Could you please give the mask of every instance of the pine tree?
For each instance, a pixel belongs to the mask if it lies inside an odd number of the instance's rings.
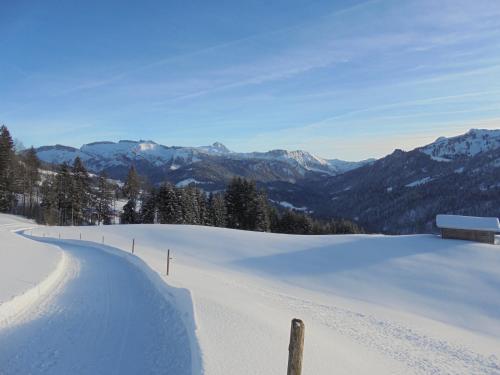
[[[134,166],[132,166],[129,170],[126,180],[123,187],[123,192],[125,197],[129,200],[137,201],[138,200],[141,188],[141,181],[139,176]]]
[[[254,230],[264,232],[270,231],[271,225],[269,214],[269,210],[266,196],[263,192],[259,192],[256,197],[254,210],[255,220],[255,225]]]
[[[51,175],[47,175],[44,180],[41,186],[40,193],[41,197],[42,217],[41,222],[46,225],[57,225],[59,222],[58,197],[56,186],[57,186],[56,177]]]
[[[225,196],[225,200],[227,212],[227,224],[229,228],[243,229],[243,214],[246,208],[246,206],[243,200],[243,180],[238,177],[232,180],[228,186],[226,190]]]
[[[90,179],[88,173],[79,157],[76,157],[73,164],[72,173],[71,196],[71,221],[72,225],[81,225],[86,222],[90,221],[89,218],[90,208],[89,210],[91,192],[90,183]]]
[[[121,219],[122,223],[134,224],[139,221],[139,216],[137,212],[137,202],[140,194],[141,188],[141,181],[139,176],[134,166],[129,169],[128,175],[122,190],[125,196],[128,200],[126,204],[123,209],[124,211]]]
[[[73,182],[71,173],[69,168],[67,164],[63,163],[60,167],[55,180],[55,188],[57,200],[58,220],[58,225],[68,225],[72,223],[72,218],[73,214],[72,209],[72,204]]]
[[[113,215],[114,193],[112,185],[108,182],[106,174],[104,172],[99,175],[97,183],[97,188],[95,192],[94,201],[94,207],[96,215],[96,220],[98,225],[102,224],[107,225],[111,224]]]
[[[15,169],[14,165],[15,161],[15,154],[13,141],[9,131],[6,126],[2,125],[0,128],[0,212],[12,212],[15,206],[15,197],[14,190],[15,178],[14,173]]]
[[[180,199],[182,210],[182,224],[199,224],[199,210],[196,190],[193,186],[189,186],[178,190],[178,194],[177,194]]]
[[[166,183],[160,187],[157,196],[158,218],[160,223],[165,224],[175,224],[182,223],[182,211],[181,207],[180,200],[174,187],[170,184]]]
[[[138,216],[136,210],[136,203],[134,200],[130,200],[124,205],[123,210],[123,212],[121,216],[121,224],[134,224],[138,223]]]
[[[296,212],[292,210],[287,210],[282,216],[280,222],[280,232],[290,234],[312,234],[313,224],[311,218],[304,214]]]
[[[196,188],[195,190],[196,192],[196,201],[198,208],[198,224],[201,225],[207,225],[209,222],[209,217],[208,206],[206,197],[205,193],[201,190]]]
[[[233,228],[249,230],[256,230],[265,231],[269,230],[270,224],[267,207],[267,199],[263,193],[258,193],[255,182],[246,180],[238,177],[232,180],[226,191],[225,198],[227,210],[227,221],[228,227]]]
[[[211,194],[209,200],[209,225],[212,225],[216,227],[226,227],[227,223],[227,215],[226,204],[223,194]]]
[[[271,206],[268,206],[268,214],[270,226],[270,231],[273,232],[279,232],[280,230],[280,217],[278,211],[275,207]]]
[[[37,197],[39,189],[38,188],[38,184],[40,180],[40,162],[37,156],[35,149],[32,147],[27,150],[23,158],[24,169],[25,179],[25,187],[24,192],[28,197],[27,207],[28,205],[27,216],[30,217],[34,217],[34,208],[38,205],[38,201]]]
[[[157,211],[157,203],[156,205],[157,194],[155,190],[151,189],[150,191],[143,193],[141,200],[142,201],[141,210],[141,223],[152,224],[156,223]]]

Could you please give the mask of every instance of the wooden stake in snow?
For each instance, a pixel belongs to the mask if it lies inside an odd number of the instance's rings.
[[[170,249],[168,249],[167,254],[167,277],[169,274],[169,269],[171,257],[170,256]]]
[[[80,232],[80,241],[82,238],[82,234]]]
[[[287,375],[301,375],[302,371],[303,348],[304,346],[304,336],[305,326],[302,320],[298,319],[293,319],[291,323],[291,328],[289,348],[289,353],[288,368]]]
[[[104,244],[104,236],[102,236],[102,244]]]
[[[135,244],[135,237],[132,241],[132,254],[134,254]]]

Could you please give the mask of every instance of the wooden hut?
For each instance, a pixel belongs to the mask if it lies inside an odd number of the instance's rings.
[[[495,234],[500,232],[500,224],[498,218],[494,217],[478,217],[454,215],[437,215],[436,220],[437,227],[441,229],[442,238],[457,239],[474,241],[484,243],[495,244]]]

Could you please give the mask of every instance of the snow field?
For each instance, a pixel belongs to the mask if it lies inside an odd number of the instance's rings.
[[[42,229],[54,237],[78,239],[81,232],[85,241],[100,242],[104,235],[106,245],[130,253],[132,238],[136,240],[135,255],[143,260],[169,286],[190,291],[196,324],[192,326],[198,339],[203,374],[286,374],[287,350],[290,320],[295,317],[302,318],[306,325],[304,373],[325,374],[448,374],[500,374],[500,275],[500,253],[498,247],[451,240],[444,241],[434,236],[295,236],[246,232],[214,228],[172,225],[123,226],[46,228]],[[172,250],[171,276],[165,277],[167,248]]]

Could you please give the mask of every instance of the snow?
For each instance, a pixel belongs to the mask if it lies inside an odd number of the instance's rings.
[[[162,294],[154,287],[147,274],[127,260],[82,241],[57,241],[45,238],[44,242],[60,246],[69,258],[62,280],[50,295],[32,309],[20,314],[11,320],[8,327],[0,330],[0,341],[4,344],[0,350],[0,361],[2,373],[15,374],[41,373],[60,374],[142,374],[162,374],[166,373],[184,375],[199,372],[199,358],[196,363],[191,356],[190,337],[180,311],[176,309],[175,294]]]
[[[219,142],[216,142],[209,146],[204,146],[198,147],[199,150],[205,152],[209,154],[228,154],[232,153],[225,145]]]
[[[440,161],[448,161],[462,155],[469,156],[474,156],[480,153],[500,148],[500,130],[476,129],[472,129],[462,135],[448,138],[444,137],[440,137],[433,143],[424,147],[420,148],[420,151],[430,156],[435,160]]]
[[[360,161],[346,161],[338,159],[331,159],[326,161],[328,162],[328,163],[333,170],[338,174],[344,173],[358,168],[363,166],[366,165],[372,164],[376,159],[368,159]]]
[[[447,158],[435,156],[431,156],[431,159],[435,161],[442,162],[451,162],[452,160]]]
[[[59,245],[67,259],[63,275],[47,295],[9,320],[10,324],[0,329],[0,368],[8,373],[157,373],[185,374],[191,368],[193,374],[286,374],[290,319],[301,318],[306,325],[304,364],[304,374],[500,374],[500,289],[500,252],[496,246],[452,240],[446,241],[431,235],[393,236],[373,235],[305,236],[262,233],[183,225],[119,225],[95,227],[39,227],[33,230],[33,241],[8,232],[8,242],[22,240],[32,248],[43,246],[44,255]],[[173,257],[169,276],[165,276],[167,248]],[[130,254],[132,239],[135,239],[135,254]],[[11,218],[0,215],[8,223]]]
[[[437,215],[436,220],[436,224],[439,228],[458,229],[471,230],[500,232],[500,224],[498,218],[494,217],[475,217],[471,216],[451,215]]]
[[[433,178],[429,177],[424,177],[424,178],[417,180],[405,185],[407,187],[415,187],[426,184],[427,183],[433,180]]]
[[[37,151],[37,156],[42,160],[51,163],[55,163],[59,164],[63,163],[72,164],[74,160],[77,156],[81,158],[84,162],[91,157],[84,153],[80,152],[80,150],[62,146],[57,145],[52,147],[43,147]]]
[[[179,187],[185,187],[190,185],[191,184],[201,184],[204,182],[197,181],[197,180],[193,178],[189,178],[180,181],[174,186]]]
[[[290,203],[286,201],[280,201],[279,204],[280,205],[285,208],[294,210],[299,211],[307,211],[307,207],[297,207]]]
[[[7,301],[23,294],[34,288],[48,277],[52,272],[56,270],[58,264],[61,260],[62,254],[57,248],[43,244],[34,243],[14,233],[14,231],[25,228],[29,228],[34,226],[33,222],[21,218],[16,216],[0,214],[0,317]]]

